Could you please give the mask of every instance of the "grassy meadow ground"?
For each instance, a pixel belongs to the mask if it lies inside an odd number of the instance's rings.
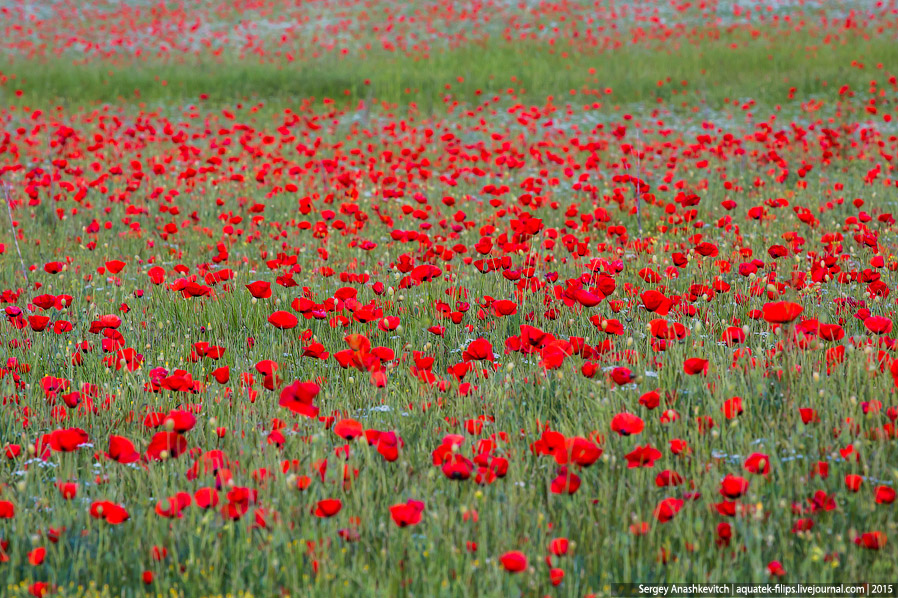
[[[892,582],[896,565],[898,367],[895,331],[898,51],[894,3],[602,3],[492,3],[462,11],[452,3],[246,3],[114,3],[92,0],[83,14],[65,2],[26,7],[6,1],[0,74],[0,193],[8,206],[0,222],[0,579],[2,596],[612,596],[626,582]]]

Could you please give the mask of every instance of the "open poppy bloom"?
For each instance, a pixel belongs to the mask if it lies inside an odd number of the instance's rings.
[[[67,452],[71,452],[76,450],[81,446],[89,442],[89,438],[86,432],[80,428],[71,428],[67,429],[62,429],[54,431],[50,436],[50,445],[54,451]]]
[[[798,318],[803,311],[803,307],[796,303],[784,301],[785,302],[768,303],[763,306],[763,317],[765,321],[774,324],[786,324],[791,322]]]
[[[683,370],[688,375],[706,375],[710,364],[708,360],[700,358],[689,358],[684,361]]]
[[[266,299],[272,296],[271,287],[270,283],[263,281],[256,281],[245,285],[251,296],[257,299]]]
[[[425,506],[423,502],[414,500],[410,500],[405,503],[395,504],[389,508],[391,518],[398,527],[402,528],[415,525],[420,522]]]
[[[92,503],[89,510],[91,517],[103,520],[112,525],[118,525],[128,520],[130,516],[127,510],[123,507],[115,503],[108,501],[97,501]]]
[[[342,502],[338,499],[327,499],[318,501],[317,505],[313,508],[312,512],[316,517],[323,518],[329,518],[339,513],[342,508]]]
[[[295,328],[298,324],[298,318],[289,312],[283,311],[275,311],[268,318],[268,322],[276,328],[284,330],[285,329],[289,330]]]
[[[58,482],[57,485],[59,492],[63,499],[68,500],[74,499],[77,495],[78,491],[78,484],[73,482],[63,483]]]
[[[877,531],[872,532],[866,532],[855,538],[854,543],[863,548],[870,550],[879,550],[886,546],[887,540],[886,536],[883,532]]]
[[[622,436],[627,436],[639,434],[644,428],[644,423],[642,419],[635,415],[628,413],[619,413],[612,418],[611,425],[612,430]]]
[[[354,420],[348,419],[344,419],[336,423],[333,429],[335,434],[347,440],[351,440],[364,434],[364,431],[360,423]]]
[[[481,338],[470,343],[463,353],[463,357],[464,361],[494,360],[495,358],[493,354],[492,345],[485,339]]]
[[[729,474],[721,481],[720,494],[729,499],[735,499],[741,497],[748,491],[749,483],[745,478]]]
[[[892,504],[896,498],[896,490],[890,487],[881,485],[876,488],[875,493],[875,502],[878,504]]]
[[[654,513],[655,518],[661,523],[665,523],[671,520],[682,508],[684,503],[682,500],[674,498],[664,498],[656,507]]]
[[[513,573],[518,573],[526,570],[528,563],[527,557],[521,551],[510,551],[503,554],[499,559],[499,561],[506,571]]]
[[[756,474],[767,475],[770,470],[770,459],[768,455],[761,453],[752,453],[746,460],[744,465],[745,469],[752,473]]]
[[[778,561],[771,561],[767,567],[768,572],[771,577],[783,577],[787,574],[782,564]]]
[[[316,417],[320,409],[312,404],[315,398],[320,391],[320,387],[316,384],[312,382],[296,381],[283,389],[280,394],[279,406],[286,408],[295,413],[309,417]]]
[[[655,461],[662,457],[661,452],[650,445],[638,446],[632,451],[626,455],[628,468],[647,467],[652,467]]]
[[[548,550],[552,555],[557,556],[563,556],[567,554],[569,547],[569,540],[566,538],[556,538],[551,540],[549,544]]]

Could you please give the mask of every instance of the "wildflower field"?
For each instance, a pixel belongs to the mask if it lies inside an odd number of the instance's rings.
[[[898,276],[898,2],[809,0],[472,1],[322,0],[0,2],[0,328],[0,596],[369,596],[373,597],[612,596],[627,582],[895,582],[898,467],[898,330],[894,330]]]

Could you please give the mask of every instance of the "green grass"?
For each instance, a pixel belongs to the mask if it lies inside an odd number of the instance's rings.
[[[151,60],[122,65],[100,62],[72,66],[64,60],[49,62],[11,60],[1,69],[10,79],[3,91],[11,103],[13,90],[21,89],[26,93],[18,102],[39,107],[61,103],[70,107],[100,102],[115,103],[179,104],[196,102],[203,93],[213,102],[258,101],[276,105],[294,103],[305,97],[328,98],[343,102],[347,89],[352,102],[371,98],[390,103],[414,102],[427,111],[439,110],[446,93],[466,102],[476,99],[478,90],[490,95],[513,88],[523,100],[542,101],[548,96],[568,97],[570,90],[598,92],[600,102],[623,105],[652,102],[661,97],[676,105],[685,99],[692,106],[697,99],[719,107],[725,98],[753,99],[769,105],[787,102],[790,88],[796,88],[796,97],[834,96],[841,85],[863,88],[882,74],[875,65],[898,65],[898,42],[885,34],[867,40],[852,34],[825,45],[819,37],[799,32],[771,40],[734,32],[696,44],[675,42],[659,47],[628,45],[602,52],[527,43],[492,42],[439,53],[426,60],[375,53],[363,59],[327,57],[296,64],[254,63],[224,58],[219,62],[158,63]],[[866,64],[866,69],[851,67],[853,60]],[[613,90],[611,97],[604,97],[605,87]]]

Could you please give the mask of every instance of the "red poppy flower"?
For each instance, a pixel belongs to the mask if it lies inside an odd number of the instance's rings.
[[[448,479],[456,481],[463,481],[469,479],[474,469],[474,463],[470,460],[463,456],[458,454],[454,454],[449,457],[442,466],[442,472]]]
[[[557,586],[562,583],[566,572],[559,568],[552,568],[549,572],[550,582],[553,586]]]
[[[345,419],[335,423],[333,430],[336,435],[347,440],[352,440],[362,435],[364,431],[361,424],[357,421],[350,419]]]
[[[814,519],[798,519],[793,525],[791,529],[792,533],[797,533],[809,531],[814,527]]]
[[[845,334],[844,329],[839,324],[819,324],[818,329],[818,335],[821,339],[829,341],[837,341],[843,339]]]
[[[650,445],[638,446],[632,451],[625,456],[629,468],[646,467],[652,467],[655,461],[661,458],[661,452]]]
[[[71,452],[77,450],[80,446],[89,442],[89,438],[86,432],[80,428],[59,429],[50,434],[50,445],[53,450],[61,452]]]
[[[750,483],[744,477],[727,474],[721,482],[720,494],[725,497],[731,499],[735,499],[744,495],[747,491]]]
[[[486,360],[493,361],[495,358],[492,349],[492,345],[486,339],[480,338],[467,345],[469,346],[463,351],[463,357],[464,361]]]
[[[680,419],[680,414],[674,409],[665,409],[661,414],[659,421],[663,424],[668,424],[676,421]],[[701,431],[701,426],[699,426],[699,430]]]
[[[564,465],[570,463],[578,465],[582,467],[587,467],[595,463],[602,454],[603,450],[593,442],[584,438],[578,437],[569,437],[564,440],[564,447],[558,447],[554,452],[555,462],[560,465]]]
[[[147,460],[157,460],[172,459],[176,458],[187,451],[188,447],[187,439],[179,433],[171,431],[163,431],[155,433],[145,453]]]
[[[383,432],[379,433],[375,444],[377,452],[388,462],[393,462],[397,460],[399,455],[399,448],[404,445],[402,439],[394,432]]]
[[[664,470],[658,474],[655,479],[655,485],[658,487],[677,486],[684,482],[684,478],[676,472],[671,470]]]
[[[502,317],[517,314],[518,306],[515,302],[506,300],[499,300],[492,303],[493,313],[498,317]]]
[[[620,386],[626,385],[633,381],[635,376],[629,368],[623,367],[615,367],[611,373],[611,379]]]
[[[727,419],[732,419],[743,413],[743,402],[741,397],[733,397],[726,400],[721,409]]]
[[[697,375],[699,374],[706,375],[709,368],[709,361],[701,358],[689,358],[684,361],[683,370],[688,375]]]
[[[664,316],[668,314],[671,307],[671,300],[657,290],[650,290],[643,293],[640,297],[646,310],[660,316]]]
[[[337,534],[339,538],[346,542],[357,542],[361,537],[361,535],[356,527],[352,527],[348,528],[344,528],[337,531]]]
[[[126,264],[120,260],[105,261],[105,267],[108,272],[113,275],[117,274],[123,270]]]
[[[122,523],[131,517],[125,508],[109,501],[97,501],[92,503],[89,511],[91,516],[97,519],[102,519],[112,525],[116,525]]]
[[[782,565],[779,561],[772,561],[768,563],[767,569],[769,574],[774,577],[782,577],[786,575],[786,572]]]
[[[717,525],[715,533],[716,537],[715,542],[717,546],[724,547],[729,546],[732,538],[732,526],[727,522],[721,522]]]
[[[660,405],[660,394],[657,390],[653,390],[645,393],[641,395],[638,401],[641,405],[645,406],[647,409],[652,410],[656,408]]]
[[[796,303],[784,301],[785,302],[767,303],[763,306],[763,317],[767,322],[777,324],[785,324],[794,321],[803,311],[803,307]]]
[[[569,547],[569,543],[568,539],[564,538],[556,538],[551,540],[548,546],[549,553],[555,556],[563,556],[567,554]]]
[[[603,297],[582,288],[570,291],[570,296],[578,303],[584,307],[588,308],[596,306],[602,301]]]
[[[65,266],[65,264],[58,261],[46,262],[44,266],[44,271],[50,274],[55,274],[61,272]]]
[[[863,482],[862,476],[854,474],[848,474],[845,478],[845,484],[847,489],[852,492],[858,492]]]
[[[122,320],[117,316],[113,314],[108,314],[106,315],[102,315],[95,321],[91,324],[91,331],[97,333],[107,329],[117,329],[121,326]]]
[[[634,414],[626,413],[619,413],[612,418],[611,427],[612,431],[616,432],[621,436],[626,436],[635,435],[641,433],[644,428],[644,424],[643,420]]]
[[[65,483],[58,483],[56,484],[62,498],[66,500],[70,500],[76,497],[78,491],[78,487],[77,483],[69,482]]]
[[[225,384],[229,382],[230,376],[230,370],[229,366],[223,366],[213,370],[212,374],[213,376],[219,384]]]
[[[864,326],[871,332],[875,334],[887,334],[891,332],[893,328],[893,321],[889,318],[878,316],[870,316],[864,320]]]
[[[194,500],[199,508],[204,509],[213,508],[219,504],[219,493],[213,488],[201,488],[194,493]]]
[[[46,316],[40,315],[32,315],[27,317],[30,328],[35,332],[41,332],[45,330],[49,324],[50,318]]]
[[[650,530],[650,523],[643,521],[642,522],[632,523],[628,528],[629,533],[635,536],[644,536],[648,534]]]
[[[744,465],[745,469],[752,473],[766,475],[770,472],[770,460],[768,455],[760,453],[752,453],[747,459]]]
[[[285,311],[274,311],[268,318],[268,322],[278,329],[293,329],[298,325],[298,321],[297,317],[290,313]]]
[[[564,494],[571,495],[575,494],[581,485],[581,478],[568,470],[567,467],[560,467],[558,473],[551,483],[550,490],[553,494]]]
[[[662,424],[666,424],[680,420],[680,415],[676,410],[672,409],[666,409],[661,415],[659,419]]]
[[[875,502],[878,504],[892,504],[896,498],[896,490],[890,487],[881,485],[875,489]]]
[[[410,500],[404,503],[394,505],[389,508],[391,517],[395,524],[401,528],[415,525],[420,522],[425,506],[423,502],[414,500]]]
[[[833,496],[828,496],[824,490],[817,490],[812,497],[808,498],[811,512],[824,511],[831,511],[837,508],[836,502]]]
[[[184,510],[192,504],[193,500],[191,495],[186,492],[180,492],[175,495],[157,503],[154,511],[160,516],[170,518],[182,518]]]
[[[36,598],[42,598],[51,594],[54,590],[54,586],[46,582],[33,582],[29,587],[29,593]]]
[[[288,409],[295,413],[309,417],[317,417],[320,409],[312,404],[315,398],[320,391],[320,387],[316,384],[312,382],[296,381],[283,389],[280,394],[279,405]]]
[[[682,508],[684,504],[682,500],[670,497],[662,500],[656,507],[653,514],[660,523],[665,523],[671,520]]]
[[[855,544],[863,548],[871,550],[880,550],[887,544],[887,536],[881,531],[865,532],[853,540]]]
[[[809,408],[800,408],[799,410],[801,419],[804,424],[819,422],[819,417],[816,410]]]
[[[122,464],[134,463],[140,459],[140,455],[136,450],[132,442],[126,438],[119,436],[112,435],[109,439],[109,446],[106,453],[107,457]]]
[[[662,278],[657,272],[649,268],[643,268],[636,273],[641,278],[647,283],[654,284],[661,282]]]
[[[33,566],[37,566],[43,563],[45,559],[46,555],[46,548],[42,547],[37,547],[28,553],[28,562]]]
[[[160,285],[164,283],[166,274],[165,269],[159,266],[151,267],[147,273],[150,278],[152,283],[156,285]]]
[[[338,499],[325,499],[318,502],[312,512],[316,517],[323,518],[329,518],[334,516],[339,513],[342,508],[342,502]]]
[[[166,429],[179,433],[185,433],[191,430],[196,425],[196,417],[190,412],[182,410],[172,410],[167,414],[163,420],[162,425],[166,426]]]
[[[385,331],[391,331],[395,330],[399,327],[400,323],[400,318],[395,316],[387,316],[378,321],[378,329]]]
[[[527,557],[521,551],[510,551],[502,555],[499,560],[504,569],[511,573],[517,573],[526,570],[528,563]]]
[[[244,285],[250,293],[252,297],[259,299],[265,299],[272,296],[271,287],[270,283],[265,281],[257,281]]]

